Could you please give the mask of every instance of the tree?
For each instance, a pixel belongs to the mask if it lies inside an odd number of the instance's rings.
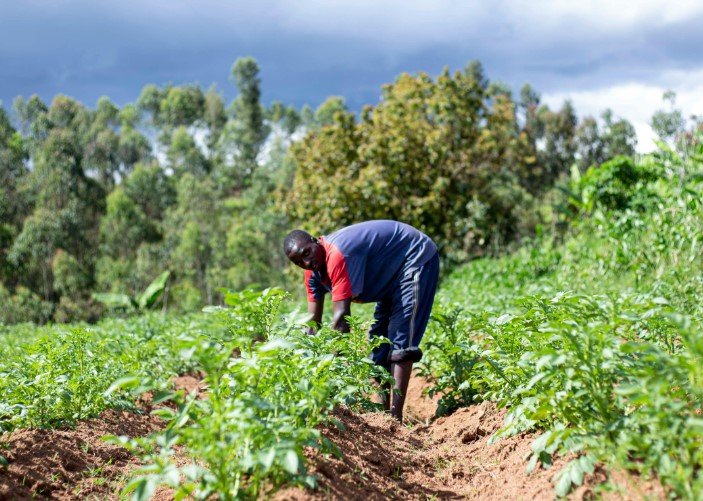
[[[255,60],[249,57],[237,59],[232,69],[232,77],[240,93],[230,107],[229,111],[231,118],[225,127],[224,133],[221,141],[226,157],[230,157],[233,163],[223,178],[233,178],[235,187],[247,186],[257,165],[257,159],[260,149],[270,131],[264,121],[264,111],[260,101],[260,80],[258,76],[259,68]]]
[[[24,163],[27,159],[27,152],[22,138],[19,132],[15,131],[0,103],[0,281],[13,287],[19,277],[7,256],[14,239],[21,229],[23,220],[31,209],[31,200],[24,188],[29,171]]]
[[[157,228],[159,222],[150,220],[145,214],[139,204],[121,187],[117,187],[108,197],[106,212],[100,223],[100,257],[96,267],[98,290],[134,294],[148,283],[149,277],[139,274],[136,270],[136,260],[141,244],[159,241],[161,236]]]
[[[9,254],[9,259],[14,265],[15,269],[20,270],[23,278],[21,282],[26,285],[32,286],[37,284],[45,300],[50,300],[54,299],[53,290],[52,261],[54,254],[61,246],[65,238],[60,215],[53,211],[40,208],[27,218],[24,222],[22,230],[15,240]]]
[[[576,131],[577,154],[579,170],[583,173],[590,167],[594,165],[598,165],[604,161],[604,146],[597,120],[591,116],[587,116],[580,123]]]
[[[422,73],[415,77],[403,73],[393,84],[384,86],[381,102],[374,108],[364,108],[358,124],[351,113],[340,110],[334,114],[332,124],[320,130],[311,130],[301,142],[294,144],[292,154],[296,164],[295,180],[285,202],[286,214],[314,232],[324,232],[365,219],[388,218],[408,222],[432,235],[445,255],[455,259],[463,259],[470,254],[484,252],[491,243],[511,238],[515,235],[518,216],[516,207],[530,198],[520,184],[521,174],[529,160],[523,153],[529,150],[526,138],[518,129],[514,103],[503,92],[492,97],[487,94],[487,83],[479,65],[473,64],[465,72],[452,75],[446,70],[435,80]],[[508,202],[508,196],[517,203]]]
[[[101,253],[113,258],[128,257],[133,257],[136,250],[142,242],[158,239],[158,233],[136,202],[128,196],[122,188],[118,187],[107,197],[106,212],[100,223],[101,247]]]
[[[617,156],[634,156],[637,142],[636,131],[630,122],[622,118],[616,120],[611,110],[607,109],[601,114],[602,124],[602,129],[593,117],[585,117],[576,129],[577,163],[581,172],[585,172],[590,166],[599,165]]]
[[[148,139],[142,134],[130,126],[123,125],[119,138],[117,149],[117,158],[120,164],[119,172],[124,175],[129,174],[138,162],[148,162],[152,157],[152,146]]]
[[[204,120],[208,127],[208,137],[207,142],[209,159],[213,159],[217,152],[216,147],[221,135],[227,120],[225,111],[224,100],[221,94],[218,92],[213,84],[205,95],[204,110]]]
[[[344,98],[340,96],[330,96],[316,109],[314,118],[316,126],[321,127],[332,125],[334,122],[335,115],[338,113],[348,113]]]
[[[109,97],[103,96],[98,99],[98,100],[93,119],[92,127],[98,131],[108,128],[116,128],[120,123],[120,111],[118,107],[110,101]]]
[[[184,173],[188,172],[196,176],[205,176],[210,170],[210,165],[193,138],[183,125],[174,130],[167,152],[168,165],[177,177]]]
[[[96,182],[86,176],[83,169],[84,147],[82,132],[87,134],[89,123],[89,115],[82,106],[70,99],[59,96],[54,100],[48,112],[48,122],[51,126],[45,141],[35,144],[34,167],[26,182],[34,197],[34,208],[32,213],[24,222],[21,231],[13,244],[10,255],[16,266],[23,265],[23,284],[42,293],[45,299],[58,299],[53,289],[51,262],[54,252],[60,248],[75,257],[83,268],[91,272],[96,254],[98,235],[98,221],[104,207],[104,192]]]
[[[121,162],[119,152],[120,137],[110,128],[105,128],[97,133],[93,140],[89,142],[84,151],[84,164],[86,171],[95,173],[103,188],[108,191],[112,188],[116,180],[115,176],[120,170]]]
[[[199,86],[193,85],[186,85],[179,87],[169,87],[159,105],[159,122],[163,125],[173,128],[190,126],[202,119],[205,105],[205,97]]]
[[[676,108],[676,92],[669,90],[663,94],[662,99],[668,105],[668,109],[661,109],[655,112],[650,122],[652,128],[662,141],[674,143],[677,139],[684,131],[686,123],[684,116],[680,109]]]
[[[91,273],[82,266],[75,257],[59,248],[54,254],[51,263],[54,280],[54,288],[60,295],[69,297],[74,299],[88,296],[92,282],[92,278]]]
[[[129,176],[123,181],[122,188],[126,195],[138,205],[151,224],[159,225],[164,218],[167,209],[176,203],[176,194],[174,184],[175,179],[166,175],[161,167],[156,163],[149,164],[138,164]]]
[[[168,212],[164,224],[165,236],[165,244],[170,254],[170,264],[169,269],[173,269],[179,285],[187,288],[190,284],[200,292],[200,303],[211,304],[215,297],[215,289],[211,280],[210,273],[214,249],[223,245],[221,241],[223,232],[219,228],[218,206],[215,185],[209,177],[199,178],[189,173],[184,173],[178,181],[177,190],[177,203]]]
[[[527,82],[520,90],[520,100],[519,107],[522,113],[523,128],[527,134],[536,149],[536,140],[544,135],[543,125],[538,116],[538,111],[541,99],[539,93],[530,86]]]
[[[162,121],[160,117],[161,103],[168,91],[168,87],[163,90],[152,84],[149,84],[143,88],[137,101],[137,106],[139,110],[147,115],[153,125],[160,125]]]
[[[558,112],[554,112],[544,105],[539,108],[537,114],[538,118],[542,124],[544,134],[541,138],[544,142],[544,147],[538,150],[538,162],[543,168],[543,174],[540,180],[540,191],[552,185],[559,176],[568,172],[575,160],[575,154],[577,149],[576,134],[577,119],[574,108],[570,102],[566,101]]]
[[[611,109],[607,109],[601,114],[604,124],[602,136],[604,161],[620,155],[631,156],[635,155],[635,150],[637,143],[637,136],[635,128],[630,122],[623,118],[615,120]]]

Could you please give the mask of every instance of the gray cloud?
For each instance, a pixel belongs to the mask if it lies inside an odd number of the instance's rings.
[[[259,60],[265,101],[279,100],[299,106],[305,103],[316,105],[329,95],[343,95],[353,108],[378,101],[381,83],[392,81],[401,71],[439,73],[444,66],[459,70],[471,59],[481,59],[490,78],[502,80],[517,89],[526,81],[544,93],[583,90],[631,81],[657,84],[666,71],[703,69],[701,22],[703,11],[686,5],[664,7],[663,1],[642,2],[641,11],[627,12],[615,2],[599,2],[595,9],[587,10],[579,3],[500,1],[489,6],[483,2],[399,0],[385,1],[229,2],[221,0],[182,1],[176,0],[74,1],[14,2],[4,7],[0,23],[0,97],[7,108],[14,96],[37,93],[47,100],[60,92],[71,95],[92,106],[100,95],[107,95],[120,104],[135,100],[144,84],[197,82],[206,87],[215,82],[230,100],[236,92],[227,77],[234,59],[248,54]]]

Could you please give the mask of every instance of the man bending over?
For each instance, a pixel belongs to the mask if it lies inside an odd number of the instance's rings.
[[[392,402],[384,397],[384,406],[397,419],[402,422],[404,402],[413,363],[419,361],[422,355],[419,345],[425,331],[432,307],[439,277],[439,258],[436,245],[428,236],[408,224],[387,220],[364,222],[343,228],[329,235],[316,238],[301,230],[293,230],[284,238],[284,251],[292,262],[305,270],[305,282],[308,298],[308,308],[315,326],[319,327],[322,318],[325,294],[330,291],[333,305],[333,328],[341,332],[349,332],[346,317],[351,314],[350,302],[377,302],[374,317],[375,321],[370,330],[370,336],[384,336],[391,341],[374,349],[371,356],[374,362],[389,371],[395,380]]]

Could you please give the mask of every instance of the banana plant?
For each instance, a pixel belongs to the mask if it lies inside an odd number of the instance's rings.
[[[131,310],[144,311],[153,307],[166,288],[167,283],[170,276],[170,271],[168,270],[162,273],[148,285],[142,293],[134,297],[130,297],[128,294],[120,293],[93,293],[92,298],[104,304],[109,308]]]

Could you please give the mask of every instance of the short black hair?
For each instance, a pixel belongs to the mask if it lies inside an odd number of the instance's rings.
[[[301,244],[301,245],[314,240],[314,237],[308,233],[299,229],[297,229],[292,231],[284,238],[283,243],[283,250],[287,256],[296,244]]]

